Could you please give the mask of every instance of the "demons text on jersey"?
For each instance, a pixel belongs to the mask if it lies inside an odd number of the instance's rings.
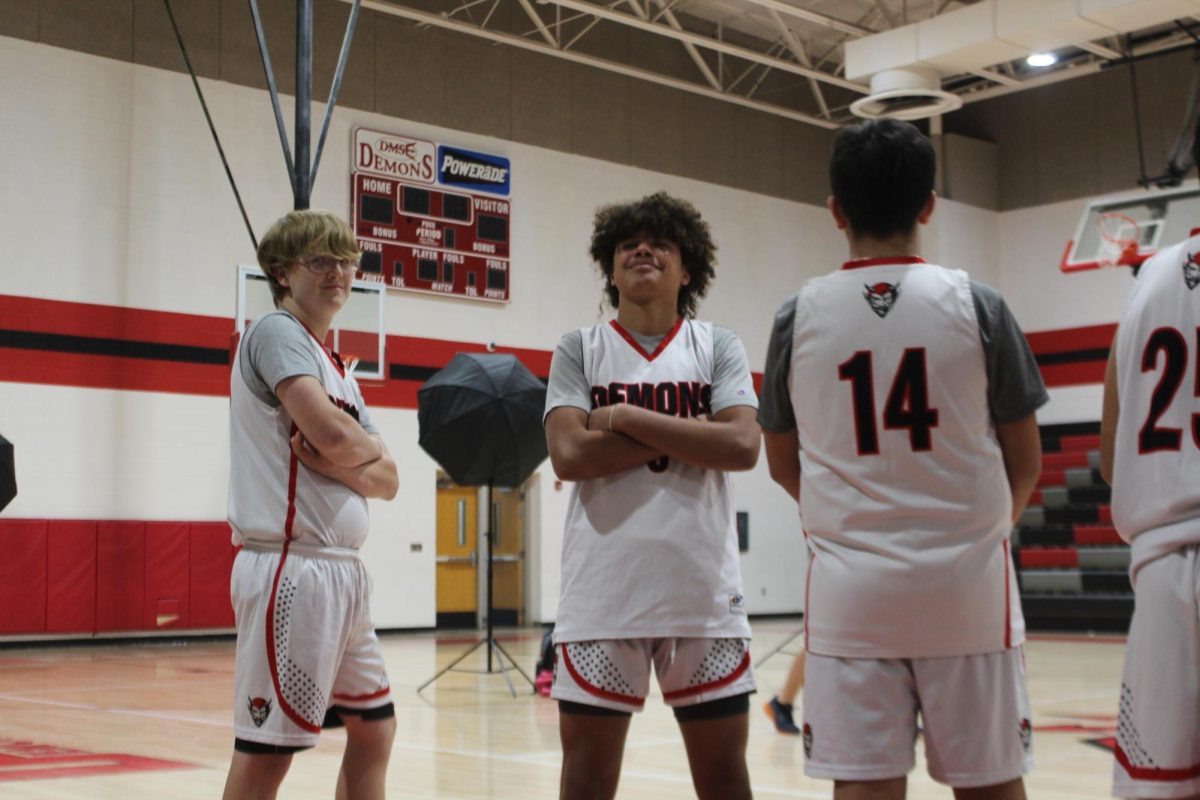
[[[617,403],[624,403],[640,406],[649,410],[685,418],[692,418],[711,414],[712,385],[694,381],[679,381],[654,383],[625,383],[613,382],[605,386],[592,386],[591,391],[593,409]]]

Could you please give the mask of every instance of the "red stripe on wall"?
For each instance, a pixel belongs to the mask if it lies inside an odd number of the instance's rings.
[[[1107,348],[1111,345],[1117,326],[1114,322],[1109,324],[1027,333],[1026,336],[1035,355]]]
[[[216,396],[229,396],[229,367],[221,365],[209,365],[95,355],[0,348],[0,382],[26,383],[133,391],[147,391]]]
[[[0,317],[4,328],[36,332],[138,341],[167,342],[174,344],[226,348],[233,328],[232,317],[227,318],[94,304],[70,302],[0,294]]]
[[[0,318],[5,328],[36,333],[48,333],[127,341],[204,347],[231,351],[237,344],[233,319],[17,296],[0,294]],[[149,391],[214,396],[229,396],[229,366],[149,359],[0,347],[0,381],[133,391]],[[387,363],[441,369],[459,352],[488,352],[486,343],[387,335],[386,343]],[[415,409],[420,381],[389,379],[359,381],[369,407]],[[513,354],[537,376],[548,377],[553,351],[500,346],[494,352]],[[757,390],[761,389],[762,373],[751,373]]]

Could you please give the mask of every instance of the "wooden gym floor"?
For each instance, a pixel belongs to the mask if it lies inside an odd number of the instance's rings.
[[[39,647],[0,650],[0,796],[6,800],[201,799],[220,797],[232,745],[230,714],[233,667],[233,640],[221,640],[105,646]],[[389,776],[389,796],[423,798],[555,798],[560,760],[555,703],[533,695],[519,675],[518,697],[511,699],[501,676],[450,672],[418,696],[416,688],[475,641],[468,636],[438,637],[427,634],[385,634],[383,640],[397,708],[398,730]],[[1122,637],[1035,636],[1025,645],[1035,726],[1036,769],[1026,780],[1030,798],[1041,800],[1108,797],[1112,758],[1102,741],[1113,735],[1124,646]],[[759,798],[828,798],[832,784],[803,777],[801,739],[777,735],[760,707],[782,683],[796,642],[758,668],[760,693],[753,697],[748,758],[755,794]],[[629,735],[619,798],[693,798],[682,743],[672,715],[656,695],[635,719]],[[331,799],[344,737],[330,730],[315,749],[297,755],[280,797]],[[772,619],[754,623],[756,660],[784,642],[797,630],[797,622]],[[501,633],[497,638],[531,675],[541,632],[528,629]],[[951,792],[925,776],[922,754],[909,781],[909,798],[949,798]],[[461,665],[483,669],[483,648]]]

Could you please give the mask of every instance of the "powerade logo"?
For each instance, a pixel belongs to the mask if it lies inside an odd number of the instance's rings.
[[[510,194],[510,163],[508,159],[496,156],[438,145],[438,179],[441,184],[455,186],[465,189],[505,195]]]

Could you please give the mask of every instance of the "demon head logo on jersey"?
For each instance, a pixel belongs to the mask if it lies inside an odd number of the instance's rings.
[[[1189,253],[1183,265],[1183,273],[1185,282],[1189,290],[1193,290],[1200,282],[1200,253],[1194,254]]]
[[[813,736],[813,732],[810,724],[806,722],[803,726],[802,731],[802,737],[804,750],[806,758],[811,758],[812,754]]]
[[[873,285],[864,284],[865,291],[863,295],[874,312],[881,318],[885,317],[891,310],[899,296],[900,283],[891,284],[884,282],[880,282]]]
[[[248,698],[248,702],[247,707],[255,727],[261,727],[267,719],[272,709],[272,701],[264,698]]]

